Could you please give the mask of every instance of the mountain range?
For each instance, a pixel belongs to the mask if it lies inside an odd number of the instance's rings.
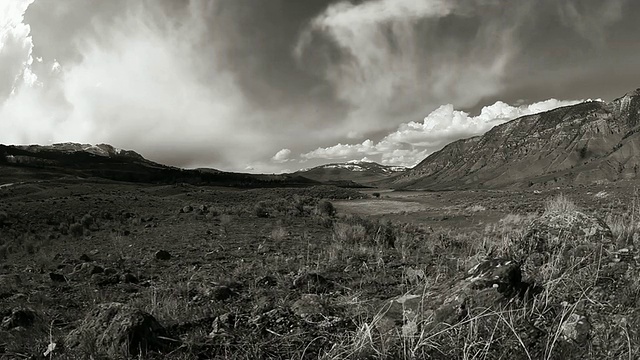
[[[636,178],[640,169],[640,88],[610,102],[591,101],[518,118],[493,128],[483,135],[456,141],[429,156],[413,168],[392,179],[389,184],[395,188],[436,190],[441,189],[519,187],[526,186],[559,186],[573,184],[604,183],[624,179]]]
[[[387,166],[367,161],[355,161],[328,164],[290,174],[274,175],[261,175],[226,172],[214,169],[182,169],[152,162],[134,151],[118,149],[106,144],[95,145],[68,143],[49,145],[0,145],[0,175],[7,179],[11,176],[33,176],[40,178],[65,176],[102,178],[111,180],[150,183],[184,183],[244,187],[302,186],[329,184],[348,187],[369,186],[389,187],[399,189],[419,189],[434,190],[513,187],[538,187],[601,183],[637,178],[640,171],[640,88],[610,102],[590,101],[518,118],[493,128],[483,135],[456,141],[429,156],[413,168]]]
[[[407,168],[399,166],[388,166],[369,161],[362,161],[355,160],[342,163],[334,163],[322,165],[309,169],[304,169],[297,172],[295,174],[320,182],[351,182],[363,185],[369,185],[391,177],[407,170]]]

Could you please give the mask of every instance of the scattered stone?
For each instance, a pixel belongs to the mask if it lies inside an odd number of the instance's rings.
[[[82,254],[79,259],[80,261],[85,262],[92,262],[93,260],[86,254]]]
[[[294,302],[291,307],[292,312],[299,316],[303,318],[307,317],[311,315],[322,314],[325,310],[323,303],[320,296],[316,294],[303,294],[301,298]]]
[[[308,293],[313,293],[318,294],[325,293],[330,291],[332,287],[332,283],[327,279],[321,275],[316,273],[305,273],[296,277],[293,282],[293,288],[300,289]]]
[[[613,244],[614,240],[613,235],[610,228],[602,219],[588,215],[580,211],[548,212],[536,219],[529,225],[520,245],[521,250],[525,256],[535,253],[548,254],[561,249],[568,251],[579,245],[587,246],[595,244],[599,247],[602,245],[608,246]]]
[[[102,266],[95,265],[93,266],[92,266],[89,272],[90,275],[96,274],[100,274],[105,272],[104,268],[100,267]]]
[[[588,339],[591,328],[591,325],[585,316],[574,313],[569,315],[562,324],[560,329],[563,339],[567,341],[573,341],[579,344],[583,344]]]
[[[468,316],[470,311],[475,308],[488,309],[507,303],[520,296],[533,291],[527,284],[522,282],[520,264],[510,259],[488,259],[470,269],[465,278],[437,287],[422,285],[413,291],[391,300],[385,315],[377,325],[379,332],[386,333],[392,331],[397,331],[396,325],[401,323],[405,332],[411,329],[412,324],[419,324],[425,319],[431,318],[435,321],[429,322],[429,326],[438,326],[442,324],[454,325]]]
[[[64,275],[51,272],[49,274],[50,279],[54,282],[66,282],[67,280],[65,276]]]
[[[263,287],[272,287],[277,285],[277,280],[272,276],[268,275],[260,277],[256,281],[256,286]]]
[[[132,284],[137,284],[139,281],[139,279],[134,275],[130,273],[126,273],[121,276],[121,280],[123,283]]]
[[[95,309],[89,312],[80,325],[67,336],[65,343],[69,348],[91,349],[101,355],[111,358],[119,358],[142,355],[150,351],[161,351],[170,349],[170,344],[166,339],[166,329],[151,315],[126,304],[113,302],[98,305]]]
[[[10,313],[3,317],[2,323],[0,324],[0,328],[6,330],[10,330],[19,327],[27,328],[31,326],[35,320],[36,316],[35,312],[33,310],[21,307],[17,307],[12,309]]]
[[[215,318],[212,324],[212,330],[208,336],[213,337],[217,335],[225,332],[230,329],[234,327],[235,315],[231,313],[226,313]]]
[[[214,287],[211,291],[211,294],[214,299],[219,301],[223,301],[228,299],[237,294],[229,287],[224,285]]]
[[[166,261],[171,259],[171,255],[168,251],[162,250],[160,250],[155,253],[155,258],[158,260]]]

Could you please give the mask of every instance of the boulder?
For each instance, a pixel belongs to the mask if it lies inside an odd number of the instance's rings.
[[[443,286],[435,287],[423,285],[408,293],[393,299],[387,304],[382,316],[376,325],[380,333],[396,332],[398,326],[402,326],[402,333],[411,336],[420,327],[431,327],[453,325],[461,321],[477,310],[482,311],[503,306],[524,295],[529,288],[527,284],[522,282],[521,268],[519,263],[510,259],[497,258],[487,259],[470,269],[466,275]]]
[[[92,349],[100,354],[109,358],[119,358],[142,355],[149,351],[159,351],[168,350],[170,343],[166,337],[166,330],[152,315],[125,304],[114,302],[101,304],[87,314],[79,326],[67,335],[65,345],[70,348]]]
[[[560,329],[561,334],[563,339],[567,341],[575,342],[579,344],[584,344],[588,338],[590,333],[591,325],[585,316],[574,313],[566,318],[563,322]]]
[[[610,246],[615,242],[610,228],[602,219],[588,215],[580,211],[552,211],[544,214],[533,221],[528,227],[519,247],[525,257],[535,253],[548,254],[562,250],[566,251],[574,249],[578,249],[583,252],[586,250],[583,246],[595,245],[598,247],[601,245]]]
[[[168,251],[164,250],[160,250],[155,253],[155,258],[158,260],[166,261],[171,259],[171,255]]]
[[[14,308],[4,316],[0,325],[0,329],[9,330],[19,327],[27,328],[33,324],[36,318],[36,314],[33,310],[21,307]]]

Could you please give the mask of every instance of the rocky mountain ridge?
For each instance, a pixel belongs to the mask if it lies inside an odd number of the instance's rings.
[[[495,127],[483,135],[456,141],[428,157],[412,169],[393,179],[392,187],[409,189],[430,189],[497,188],[507,186],[558,186],[572,184],[602,183],[637,177],[640,165],[640,88],[610,102],[592,101],[564,107],[537,114],[525,116]]]

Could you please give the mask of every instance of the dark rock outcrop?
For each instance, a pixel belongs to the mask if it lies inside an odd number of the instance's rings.
[[[377,323],[378,330],[382,333],[397,331],[396,326],[401,325],[404,333],[417,330],[418,325],[434,327],[444,325],[453,325],[464,319],[477,308],[484,310],[506,305],[510,302],[523,296],[529,289],[527,284],[522,282],[520,264],[510,259],[487,259],[469,270],[465,277],[441,287],[420,287],[411,292],[395,298],[389,302],[382,318]]]
[[[170,343],[166,338],[166,330],[153,316],[128,305],[113,302],[98,305],[94,310],[90,311],[76,329],[70,332],[65,341],[66,346],[72,349],[92,349],[102,355],[112,358],[120,358],[139,355],[151,351],[160,351],[169,349]]]

